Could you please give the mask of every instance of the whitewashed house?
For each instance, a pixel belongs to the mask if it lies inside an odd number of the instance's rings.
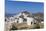
[[[18,23],[23,23],[23,19],[21,18],[19,18]]]
[[[35,19],[31,17],[27,17],[27,23],[28,25],[32,25],[32,23],[34,20]]]

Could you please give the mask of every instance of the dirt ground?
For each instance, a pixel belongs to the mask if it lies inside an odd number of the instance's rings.
[[[17,30],[28,29],[39,29],[44,27],[44,24],[40,24],[42,23],[38,24],[28,25],[25,23],[14,23],[13,26],[12,30]]]

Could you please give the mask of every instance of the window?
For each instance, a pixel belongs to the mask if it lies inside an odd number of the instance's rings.
[[[23,17],[23,22],[26,22],[28,20],[24,18]]]

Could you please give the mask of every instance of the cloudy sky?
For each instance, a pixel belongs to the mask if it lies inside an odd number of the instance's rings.
[[[20,12],[24,10],[34,13],[41,12],[43,13],[44,11],[44,6],[43,2],[31,2],[19,1],[13,1],[9,0],[11,1],[7,0],[5,2],[5,10],[6,8],[5,12],[8,13],[12,14]]]

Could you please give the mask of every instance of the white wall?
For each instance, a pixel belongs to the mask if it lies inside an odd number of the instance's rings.
[[[19,23],[22,23],[23,21],[23,19],[21,18],[19,18]]]
[[[34,19],[31,17],[32,18],[28,17],[27,18],[27,24],[30,25],[31,25],[31,23]]]

